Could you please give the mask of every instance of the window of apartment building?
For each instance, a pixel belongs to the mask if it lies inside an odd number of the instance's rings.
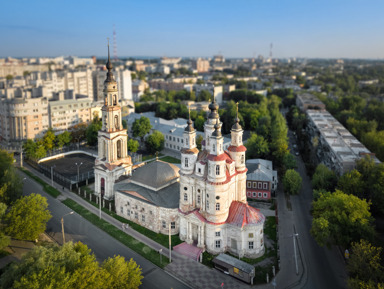
[[[263,183],[263,189],[267,189],[268,188],[268,184],[267,183]]]
[[[257,182],[253,182],[253,188],[257,188]]]
[[[135,212],[135,219],[138,219],[138,212]]]
[[[260,182],[258,182],[258,189],[262,189],[262,183]]]
[[[175,137],[173,137],[173,141],[175,141]]]
[[[253,192],[253,197],[256,197],[257,193],[256,195],[256,192]]]
[[[219,211],[220,209],[220,203],[216,203],[216,211]]]
[[[220,248],[221,246],[221,240],[216,240],[215,242],[215,246],[216,248]]]
[[[162,221],[162,227],[165,228],[166,228],[166,222],[164,221]]]
[[[254,242],[253,241],[249,241],[248,244],[249,245],[249,249],[253,249],[254,247]]]
[[[145,215],[142,215],[142,222],[145,222]]]
[[[183,139],[181,139],[181,143],[183,144]]]
[[[171,229],[175,229],[176,225],[175,227],[175,222],[171,222]]]
[[[247,181],[247,188],[251,188],[251,182],[249,181]]]
[[[267,193],[263,193],[263,197],[266,198],[268,197],[268,194]]]
[[[216,231],[215,234],[216,237],[220,237],[220,233],[222,233],[220,231]]]
[[[180,142],[179,139],[180,138],[177,138],[177,142]]]
[[[258,194],[259,199],[260,198],[262,197],[262,193],[260,191]]]

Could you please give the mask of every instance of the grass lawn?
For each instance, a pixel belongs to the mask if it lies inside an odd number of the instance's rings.
[[[151,155],[143,155],[142,157],[142,161],[146,161],[150,159],[156,158],[156,157],[155,153],[154,155],[150,154]],[[158,156],[159,157],[164,156],[163,154],[159,153]]]
[[[165,256],[162,256],[162,264],[160,264],[160,260],[159,253],[151,248],[135,239],[118,228],[101,219],[97,216],[78,204],[74,201],[70,199],[65,199],[63,203],[93,224],[101,229],[119,241],[139,254],[158,266],[163,268],[169,263],[169,259]]]
[[[37,182],[43,186],[44,191],[53,197],[56,198],[60,195],[60,192],[56,189],[53,187],[49,185],[44,181],[29,171],[23,168],[19,167],[20,170],[22,171]]]
[[[170,156],[163,156],[165,157],[161,157],[160,159],[165,162],[177,164],[181,164],[181,160],[178,159]]]

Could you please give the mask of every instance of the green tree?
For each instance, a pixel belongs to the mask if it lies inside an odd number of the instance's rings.
[[[54,148],[55,144],[55,139],[56,137],[52,128],[49,128],[45,134],[44,134],[43,138],[44,146],[46,150],[52,150]]]
[[[31,195],[22,197],[15,202],[4,217],[4,221],[6,225],[5,232],[13,238],[25,240],[34,240],[38,238],[39,234],[44,232],[46,228],[46,224],[51,217],[48,207],[47,199],[38,194],[31,194]]]
[[[3,231],[5,230],[2,230],[4,229],[0,230],[0,251],[2,250],[10,244],[10,237],[5,235]],[[5,213],[7,208],[6,204],[2,203],[0,203],[0,227],[2,226],[1,222],[3,217]],[[3,188],[0,188],[0,193],[2,189]]]
[[[33,159],[35,158],[35,154],[37,149],[37,145],[35,141],[31,139],[28,139],[23,145],[23,149],[25,153],[26,158]]]
[[[264,138],[263,136],[260,136],[255,133],[251,133],[251,135],[246,142],[245,145],[247,149],[247,158],[263,158],[268,155],[269,151],[269,148],[268,143]]]
[[[202,145],[203,137],[202,135],[197,135],[196,140],[196,145],[198,150],[201,150],[202,149]]]
[[[85,123],[81,123],[69,128],[69,129],[72,138],[72,142],[76,142],[81,143],[79,142],[86,139],[87,124]]]
[[[127,141],[127,145],[128,151],[133,153],[137,152],[139,148],[139,145],[138,141],[134,140],[135,139],[130,139]]]
[[[322,193],[317,200],[313,202],[313,216],[311,232],[312,235],[320,246],[340,245],[341,246],[348,247],[351,242],[360,240],[361,238],[372,239],[374,232],[371,222],[372,220],[369,208],[370,204],[363,200],[362,200],[355,196],[346,194],[341,191],[337,190],[333,193]]]
[[[164,147],[164,141],[165,143],[164,135],[160,132],[155,130],[152,134],[147,137],[145,143],[147,149],[149,153],[153,154],[157,152],[160,152]]]
[[[382,249],[381,247],[375,247],[371,245],[368,241],[362,239],[360,242],[353,242],[351,249],[350,258],[348,261],[347,266],[349,273],[348,286],[353,289],[368,288],[379,288],[375,286],[379,285],[384,289],[384,272],[380,257]]]
[[[98,133],[100,129],[101,131],[102,125],[102,121],[100,118],[96,117],[95,117],[90,125],[87,127],[86,132],[87,143],[92,146],[94,146],[97,144],[98,138]]]
[[[63,289],[98,288],[102,289],[113,288],[138,288],[141,284],[142,277],[141,269],[132,259],[127,263],[123,257],[117,256],[108,259],[100,266],[95,256],[87,246],[79,242],[75,244],[69,242],[60,247],[55,245],[45,246],[37,246],[32,250],[23,256],[20,262],[14,263],[5,270],[0,279],[0,288],[58,288]]]
[[[37,148],[35,152],[34,157],[36,159],[40,159],[46,157],[46,155],[47,153],[45,148],[43,144],[38,144]]]
[[[200,131],[204,131],[204,126],[205,120],[203,116],[199,115],[196,119],[194,123],[196,130]]]
[[[207,90],[201,90],[199,94],[197,100],[198,98],[198,102],[203,101],[209,101],[212,97],[211,93]]]
[[[61,148],[66,145],[67,145],[71,142],[72,138],[71,133],[67,131],[66,131],[62,133],[58,135],[57,134],[56,141],[56,146],[60,148]]]
[[[124,118],[122,121],[122,125],[124,129],[127,129],[128,128],[128,124],[126,120]]]
[[[5,150],[0,149],[0,179],[3,178],[3,177],[5,173],[13,163],[14,159],[13,160],[13,155],[9,153]]]
[[[8,81],[13,79],[15,77],[13,75],[9,74],[7,75],[6,76],[6,80],[8,80]]]
[[[316,168],[314,175],[312,177],[312,183],[313,189],[319,190],[322,189],[326,191],[333,191],[335,188],[337,181],[337,177],[335,173],[329,169],[323,164],[319,164]]]
[[[289,169],[293,169],[297,168],[297,164],[295,156],[290,153],[288,153],[284,156],[283,161],[284,168],[285,170]]]
[[[302,185],[302,179],[299,173],[292,169],[288,169],[290,170],[287,170],[285,174],[284,173],[283,182],[284,189],[287,193],[292,194],[298,194]]]
[[[10,166],[5,172],[3,176],[0,181],[1,190],[0,191],[0,201],[1,203],[5,203],[6,205],[10,205],[22,196],[23,190],[23,183],[20,177],[16,172],[16,169],[12,166]]]
[[[150,122],[149,118],[143,116],[139,118],[141,119],[137,119],[133,122],[132,127],[133,136],[136,137],[140,137],[140,138],[143,143],[144,136],[149,133],[152,127],[150,123]]]
[[[361,173],[355,169],[342,175],[339,179],[337,185],[337,189],[347,194],[352,194],[362,199],[365,198],[364,193],[364,182]]]

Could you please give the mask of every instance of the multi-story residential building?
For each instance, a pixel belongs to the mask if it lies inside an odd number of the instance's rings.
[[[307,110],[306,114],[308,119],[307,131],[309,135],[319,161],[325,164],[330,169],[341,175],[355,168],[356,161],[366,155],[372,155],[376,163],[381,162],[345,128],[328,112],[324,110]]]
[[[296,101],[296,106],[298,106],[302,111],[306,111],[309,109],[317,109],[324,110],[325,108],[325,104],[312,94],[308,93],[299,93],[301,94],[297,94]]]
[[[277,188],[278,180],[277,171],[273,170],[272,166],[272,162],[268,160],[258,159],[251,159],[246,161],[247,169],[248,167],[247,180],[247,197],[251,199],[262,200],[270,200],[274,195]]]
[[[197,97],[201,91],[204,90],[208,91],[213,97],[218,104],[222,104],[223,98],[223,86],[216,86],[212,84],[194,84],[193,88],[195,92],[195,93]]]
[[[178,83],[174,82],[171,80],[158,79],[154,79],[148,82],[150,88],[154,90],[162,90],[169,91],[173,90],[177,91],[185,89],[185,84],[183,83]]]
[[[210,65],[209,60],[204,59],[200,58],[196,59],[198,60],[193,61],[193,66],[192,64],[193,69],[196,69],[198,73],[204,73],[209,71]]]

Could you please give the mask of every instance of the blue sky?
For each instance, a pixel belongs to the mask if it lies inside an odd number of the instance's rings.
[[[117,52],[118,56],[194,56],[210,57],[221,52],[225,57],[251,57],[259,55],[268,56],[270,43],[273,43],[273,57],[365,58],[384,58],[384,1],[378,0],[239,0],[172,1],[162,0],[119,1],[79,0],[75,1],[69,0],[64,1],[14,0],[0,3],[0,57],[45,56],[75,55],[82,56],[106,56],[106,37],[113,39],[113,24],[116,28]]]

